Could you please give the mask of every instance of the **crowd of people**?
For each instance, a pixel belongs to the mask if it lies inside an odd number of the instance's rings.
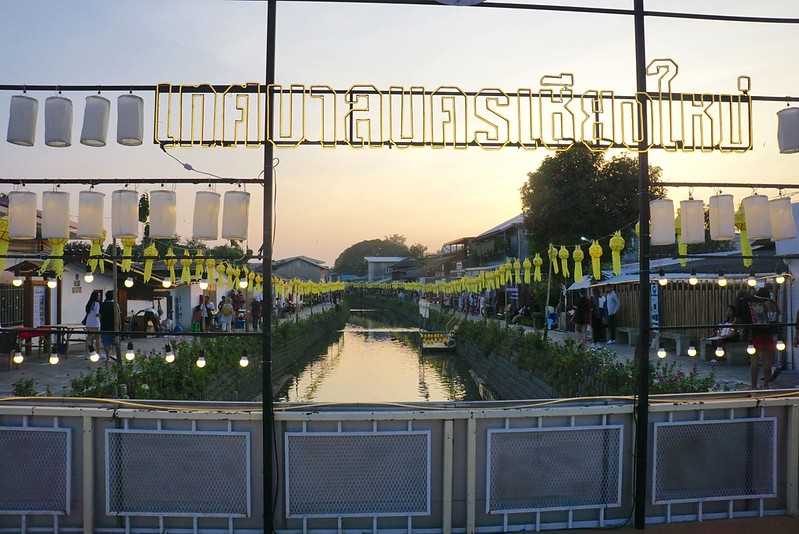
[[[233,290],[228,294],[222,296],[217,305],[211,297],[204,295],[200,295],[198,304],[192,309],[192,331],[203,332],[213,331],[230,332],[237,330],[256,330],[260,328],[263,312],[263,300],[254,298],[247,302],[242,292]]]
[[[595,288],[581,292],[570,312],[579,340],[584,343],[588,342],[614,344],[616,339],[616,320],[622,304],[613,285]]]

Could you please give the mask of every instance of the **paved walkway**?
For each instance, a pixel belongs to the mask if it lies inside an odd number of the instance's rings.
[[[56,396],[64,395],[69,391],[72,380],[105,364],[104,362],[93,363],[89,361],[85,349],[82,344],[75,344],[70,347],[69,354],[56,365],[49,364],[47,355],[38,355],[36,350],[20,365],[9,371],[0,371],[0,398],[13,395],[14,384],[20,380],[33,379],[37,393],[44,394],[49,390],[49,394]],[[135,350],[142,355],[154,355],[163,353],[165,344],[189,338],[183,337],[166,337],[137,338],[132,340]],[[322,304],[309,308],[305,308],[297,315],[288,316],[280,319],[281,324],[287,321],[301,320],[313,314],[317,314],[332,308],[332,304]],[[123,352],[127,343],[127,339],[122,345]]]

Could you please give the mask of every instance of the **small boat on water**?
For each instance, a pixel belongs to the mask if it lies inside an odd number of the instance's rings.
[[[422,351],[425,352],[447,352],[455,350],[455,338],[448,332],[431,332],[423,331],[420,332]]]

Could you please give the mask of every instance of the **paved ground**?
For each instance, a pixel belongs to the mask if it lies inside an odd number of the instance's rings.
[[[103,362],[93,363],[89,361],[83,345],[75,344],[70,349],[69,354],[56,365],[48,364],[48,355],[39,355],[35,349],[29,357],[21,365],[10,371],[0,372],[0,397],[12,396],[14,388],[14,383],[24,379],[33,379],[38,393],[43,394],[49,390],[51,395],[59,396],[69,389],[72,380],[106,363]],[[159,353],[163,352],[163,347],[171,338],[140,338],[132,340],[135,348],[139,353],[146,355]],[[313,307],[313,313],[319,313],[331,307],[331,305],[324,304]],[[312,312],[309,307],[299,313],[299,320],[306,317]],[[280,319],[281,322],[296,320],[297,316],[293,315]],[[123,352],[126,347],[123,342]]]

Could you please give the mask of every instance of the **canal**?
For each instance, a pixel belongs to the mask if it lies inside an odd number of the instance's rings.
[[[320,354],[295,371],[280,392],[279,400],[293,402],[387,402],[479,400],[479,394],[466,366],[452,353],[422,353],[418,335],[413,331],[414,325],[388,325],[370,318],[368,313],[353,313],[338,339],[322,350]]]

